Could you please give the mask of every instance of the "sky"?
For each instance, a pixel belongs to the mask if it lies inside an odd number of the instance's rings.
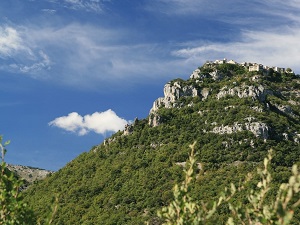
[[[136,118],[146,118],[156,98],[163,96],[164,83],[176,78],[188,79],[193,70],[202,65],[207,61],[226,58],[241,62],[255,62],[270,66],[292,68],[296,73],[300,73],[300,0],[255,0],[249,1],[225,0],[10,0],[0,2],[0,133],[4,140],[11,140],[5,160],[9,163],[30,166],[57,171],[81,153],[88,151],[119,130]]]

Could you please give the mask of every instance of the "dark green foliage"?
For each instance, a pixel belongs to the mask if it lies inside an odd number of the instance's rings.
[[[238,186],[240,180],[244,180],[247,173],[255,171],[257,166],[266,156],[269,149],[273,148],[275,153],[272,163],[274,182],[274,187],[280,183],[285,182],[290,175],[288,168],[296,163],[300,163],[300,146],[294,139],[296,134],[300,129],[299,118],[300,114],[299,97],[299,77],[287,74],[270,74],[265,76],[260,74],[244,72],[244,68],[236,65],[225,64],[217,66],[219,70],[226,75],[224,79],[217,81],[207,77],[196,80],[190,79],[186,81],[177,79],[170,83],[177,81],[184,85],[194,85],[199,91],[207,87],[211,93],[205,101],[200,98],[182,97],[178,101],[179,108],[161,108],[157,112],[162,119],[162,124],[154,127],[148,126],[148,118],[140,120],[134,123],[132,133],[128,135],[118,132],[103,144],[94,147],[91,151],[82,154],[57,172],[43,181],[36,184],[26,191],[26,201],[32,206],[38,217],[45,217],[55,192],[59,194],[58,211],[54,218],[54,224],[141,224],[145,221],[153,221],[149,224],[160,224],[160,219],[155,215],[158,209],[169,204],[172,198],[172,187],[183,180],[182,167],[188,156],[190,143],[197,141],[195,148],[197,162],[201,162],[201,169],[191,191],[191,198],[205,201],[214,200],[218,193],[223,190],[231,182]],[[227,96],[218,100],[215,95],[224,87],[233,88],[244,84],[256,86],[263,85],[265,89],[272,91],[275,95],[268,95],[264,103],[252,98],[240,98],[236,96]],[[269,136],[267,141],[248,130],[237,132],[221,134],[211,132],[215,127],[224,126],[232,126],[236,123],[245,126],[248,117],[253,117],[255,122],[265,123],[269,128]],[[228,207],[220,205],[214,224],[223,224],[229,211]],[[278,110],[282,105],[290,106],[293,114]],[[201,73],[205,74],[213,71],[212,67],[200,67]],[[232,201],[244,201],[244,196],[240,193]],[[257,183],[258,178],[254,177],[249,187]],[[258,81],[251,80],[254,75],[259,76]],[[287,138],[283,136],[283,132],[287,134]],[[297,102],[291,105],[291,101]],[[187,106],[192,102],[193,106]]]

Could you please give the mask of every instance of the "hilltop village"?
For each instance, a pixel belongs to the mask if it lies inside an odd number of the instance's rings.
[[[223,64],[233,64],[242,66],[248,69],[249,72],[254,71],[259,71],[266,72],[271,69],[274,71],[281,73],[295,73],[289,68],[287,68],[287,69],[275,66],[273,67],[266,66],[262,64],[256,63],[252,63],[246,62],[238,63],[233,60],[228,60],[225,58],[222,60],[217,60],[213,62],[214,61],[208,61],[204,64],[207,66],[211,66]]]

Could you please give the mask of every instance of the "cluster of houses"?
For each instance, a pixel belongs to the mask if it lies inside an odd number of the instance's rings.
[[[225,58],[222,60],[217,60],[213,62],[214,61],[208,61],[205,63],[210,65],[214,64],[217,65],[222,64],[226,64],[224,63],[230,64],[234,64],[246,67],[250,72],[253,71],[267,71],[270,69],[272,69],[277,72],[284,73],[284,72],[288,73],[292,73],[294,72],[290,69],[286,70],[285,68],[275,67],[264,66],[264,65],[256,63],[242,62],[244,63],[238,63],[233,60],[228,60]]]

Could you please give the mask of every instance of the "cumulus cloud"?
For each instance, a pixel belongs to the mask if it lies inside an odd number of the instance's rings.
[[[76,112],[70,113],[66,116],[59,117],[48,123],[49,126],[54,126],[65,130],[71,132],[76,133],[80,136],[85,135],[91,131],[103,135],[107,132],[116,132],[120,130],[124,129],[125,125],[130,123],[124,119],[119,117],[115,112],[110,109],[103,112],[96,112],[90,115],[81,116]]]

